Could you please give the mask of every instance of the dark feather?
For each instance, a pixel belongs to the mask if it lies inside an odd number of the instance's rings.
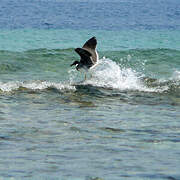
[[[91,53],[84,49],[80,48],[76,48],[75,51],[79,54],[82,59],[85,58],[92,56],[91,55]]]
[[[97,55],[96,49],[97,41],[95,37],[93,37],[87,41],[86,42],[83,46],[82,48],[76,48],[75,50],[79,55],[81,57],[80,62],[75,64],[74,63],[71,65],[76,65],[76,68],[77,70],[83,67],[89,69],[91,67],[96,63],[98,58],[98,53]]]
[[[86,42],[83,46],[83,48],[91,49],[95,50],[97,43],[97,41],[95,37],[93,37],[87,41]]]
[[[83,65],[87,66],[88,68],[92,66],[93,65],[92,61],[90,57],[91,57],[91,55],[87,50],[80,48],[76,48],[75,51],[79,54],[81,58],[80,63]]]

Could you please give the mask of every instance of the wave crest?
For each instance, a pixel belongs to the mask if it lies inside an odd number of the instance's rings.
[[[70,91],[74,91],[78,90],[77,86],[81,85],[86,87],[89,85],[95,87],[100,87],[106,89],[110,89],[120,91],[138,91],[142,92],[161,93],[173,93],[180,92],[180,71],[175,71],[171,78],[163,80],[164,79],[155,79],[147,77],[142,73],[136,71],[131,68],[123,67],[123,65],[118,64],[110,59],[106,58],[102,58],[97,65],[88,72],[88,77],[85,81],[81,81],[83,76],[82,73],[78,72],[74,69],[69,70],[69,77],[68,75],[69,80],[63,83],[64,82],[55,83],[57,82],[42,81],[38,80],[21,82],[20,81],[0,82],[0,92],[8,92],[25,89],[32,90],[38,90],[55,89],[61,92]]]
[[[115,62],[107,58],[104,58],[100,60],[98,65],[94,68],[90,70],[89,74],[90,78],[83,82],[82,84],[86,85],[90,84],[89,85],[106,88],[110,89],[114,89],[123,91],[125,90],[142,91],[146,91],[150,92],[154,91],[154,89],[146,87],[142,81],[141,80],[142,74],[141,74],[130,68],[126,68],[122,67]],[[69,76],[71,77],[71,81],[75,80],[78,77],[73,75],[74,79],[72,79],[72,74]]]
[[[21,82],[15,81],[17,82],[8,82],[6,83],[0,82],[0,90],[3,92],[9,92],[21,89],[38,90],[43,90],[51,88],[54,88],[60,91],[71,91],[69,90],[73,91],[75,90],[75,86],[69,84],[61,83],[56,83],[45,81],[35,81],[25,82]]]
[[[175,89],[177,90],[179,88],[180,72],[178,72],[178,71],[174,73],[172,79],[165,80],[165,82],[162,82],[162,80],[155,79],[147,77],[142,73],[140,73],[136,71],[131,68],[126,68],[119,64],[118,64],[110,59],[106,58],[104,58],[99,61],[99,64],[89,71],[89,78],[81,83],[81,85],[88,85],[110,89],[112,89],[122,91],[139,91],[146,92],[159,93],[168,92]],[[71,84],[77,84],[77,78],[79,82],[79,74],[75,70],[71,70],[70,72],[69,70],[69,75]]]

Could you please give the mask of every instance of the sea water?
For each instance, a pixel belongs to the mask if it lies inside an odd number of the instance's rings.
[[[180,180],[180,175],[180,31],[180,4],[179,0],[79,0],[1,0],[0,5],[0,180],[20,179],[87,180],[140,180],[155,179]],[[69,66],[74,61],[80,58],[73,49],[82,46],[91,36],[96,36],[98,43],[97,48],[100,58],[98,65],[89,71],[84,81],[84,74]]]

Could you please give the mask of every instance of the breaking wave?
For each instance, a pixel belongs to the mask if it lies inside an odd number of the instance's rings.
[[[19,90],[40,90],[51,89],[55,89],[61,91],[68,91],[66,90],[71,91],[69,90],[73,91],[75,90],[75,86],[72,86],[68,84],[62,83],[56,83],[45,81],[40,81],[36,80],[38,81],[21,82],[17,81],[15,82],[11,82],[3,83],[5,82],[0,82],[0,90],[3,92],[9,92]]]
[[[99,88],[110,89],[120,91],[135,91],[155,93],[175,93],[180,91],[180,78],[179,63],[180,51],[168,49],[157,49],[147,50],[139,49],[124,51],[109,51],[99,52],[100,56],[104,55],[110,58],[102,58],[96,66],[88,72],[86,81],[84,78],[84,74],[78,72],[74,69],[70,69],[69,66],[73,60],[79,57],[74,54],[74,49],[64,49],[60,50],[56,49],[51,50],[45,49],[29,50],[29,51],[22,52],[0,51],[0,57],[1,61],[0,66],[0,75],[1,73],[0,88],[0,92],[8,92],[27,89],[38,91],[38,90],[55,89],[62,92],[67,91],[78,91],[77,86],[85,86],[83,87],[91,86]],[[23,78],[24,74],[26,78]],[[46,79],[42,81],[41,79]]]
[[[101,59],[98,65],[89,72],[89,76],[90,78],[82,82],[81,85],[90,85],[109,89],[113,89],[121,91],[137,91],[150,92],[154,92],[161,93],[180,88],[180,72],[174,72],[174,73],[171,79],[165,80],[164,81],[156,79],[145,77],[145,75],[136,71],[131,68],[126,68],[122,67],[115,62],[109,59],[105,58]],[[72,84],[77,84],[76,81],[78,78],[77,72],[75,71],[70,71],[71,83]]]
[[[136,71],[131,68],[126,68],[121,66],[115,62],[107,58],[104,58],[99,61],[98,65],[89,71],[87,75],[88,78],[86,80],[82,80],[84,73],[80,73],[73,69],[69,70],[69,80],[65,82],[56,82],[36,80],[24,81],[25,82],[18,81],[0,82],[0,92],[8,92],[20,90],[33,90],[35,91],[40,90],[55,89],[61,92],[71,91],[73,92],[77,90],[77,86],[85,86],[83,87],[91,86],[99,88],[108,89],[119,91],[135,91],[155,93],[172,93],[180,91],[180,71],[175,71],[170,79],[156,79],[145,77],[145,75]]]

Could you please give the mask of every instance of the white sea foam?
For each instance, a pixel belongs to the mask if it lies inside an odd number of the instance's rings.
[[[130,68],[125,68],[120,66],[115,62],[109,59],[105,58],[104,58],[100,60],[98,65],[94,68],[91,71],[92,76],[91,78],[86,80],[83,84],[90,84],[94,86],[102,87],[106,88],[117,89],[123,91],[123,90],[138,91],[154,92],[157,90],[154,88],[150,88],[146,87],[144,83],[142,82],[141,78],[143,75]]]
[[[176,71],[178,70],[174,71],[173,75],[172,76],[172,80],[174,80],[179,81],[180,79],[180,71]]]
[[[0,90],[4,92],[10,92],[16,90],[17,90],[22,87],[23,88],[25,88],[33,90],[42,90],[50,88],[54,88],[60,91],[72,90],[73,91],[75,90],[75,86],[69,85],[71,84],[60,83],[56,83],[45,81],[37,81],[39,80],[35,81],[21,82],[17,81],[15,82],[11,82],[3,83],[5,82],[0,82]]]
[[[19,82],[8,82],[6,83],[0,82],[0,90],[4,92],[9,92],[13,90],[17,90],[21,85],[23,83]]]

